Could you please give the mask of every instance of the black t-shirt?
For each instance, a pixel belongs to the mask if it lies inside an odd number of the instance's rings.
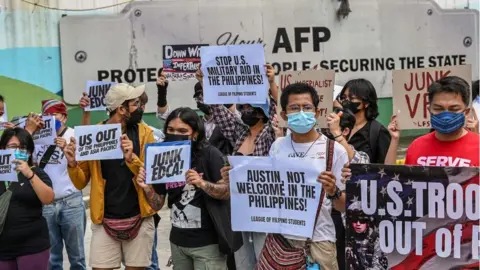
[[[391,139],[391,137],[388,131],[385,127],[379,123],[377,124],[381,125],[380,129],[379,134],[373,134],[376,138],[376,145],[374,150],[370,143],[370,133],[371,129],[372,121],[369,121],[349,139],[348,143],[354,147],[356,151],[360,151],[364,152],[368,155],[370,159],[370,163],[383,164],[385,160],[387,154]]]
[[[124,159],[117,159],[115,160],[101,160],[101,166],[102,176],[105,181],[104,209],[106,218],[117,219],[124,219],[133,217],[140,214],[140,210],[137,191],[133,182],[134,175],[128,167]]]
[[[204,191],[192,185],[186,184],[186,182],[180,182],[176,183],[172,183],[153,185],[156,192],[163,195],[168,194],[168,205],[171,210],[171,215],[172,229],[170,235],[170,241],[174,244],[183,247],[193,248],[205,246],[218,243],[218,239],[215,227],[205,205],[205,196],[209,196]],[[220,151],[214,147],[209,145],[202,150],[202,155],[196,160],[204,161],[196,165],[197,171],[204,180],[215,183],[221,179],[221,175],[220,171],[224,164],[224,160]],[[203,168],[202,164],[208,164],[208,168]],[[207,174],[209,175],[211,179],[207,179]],[[205,170],[209,171],[205,174]]]
[[[0,235],[0,260],[10,260],[22,256],[38,253],[50,248],[49,233],[47,223],[42,214],[42,204],[29,182],[21,172],[18,176],[18,182],[12,182],[9,188],[12,192],[12,196],[10,202],[4,226],[3,231]],[[52,187],[52,183],[48,175],[41,168],[35,167],[32,169],[35,173],[47,186]],[[4,182],[0,182],[0,196],[6,191]]]

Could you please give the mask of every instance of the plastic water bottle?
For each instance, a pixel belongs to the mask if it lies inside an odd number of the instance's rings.
[[[309,264],[307,267],[307,270],[319,270],[321,269],[319,264],[315,264],[317,263],[313,264]]]

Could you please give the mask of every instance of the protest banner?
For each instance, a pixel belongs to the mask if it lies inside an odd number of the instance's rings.
[[[352,176],[346,185],[347,195],[346,246],[347,269],[391,269],[395,270],[410,269],[478,269],[480,245],[480,204],[479,168],[471,167],[419,167],[376,165],[358,165],[351,164]]]
[[[291,71],[280,74],[280,89],[282,90],[289,85],[295,83],[305,83],[315,88],[319,96],[320,101],[318,105],[320,112],[317,122],[318,127],[323,128],[327,128],[327,116],[332,112],[333,104],[333,96],[335,77],[335,71],[331,70],[307,70],[303,71]],[[281,127],[287,127],[287,122],[280,117],[278,117],[279,125]],[[282,110],[281,106],[277,106],[277,115],[280,115]],[[280,101],[281,93],[278,98],[277,104],[281,104]]]
[[[76,151],[76,161],[95,160],[123,159],[123,153],[121,147],[121,124],[107,124],[105,125],[101,125],[75,126]]]
[[[12,160],[15,160],[15,153],[14,155],[15,150],[11,149],[8,150],[0,150],[0,181],[17,182],[18,180],[17,173],[15,170],[15,165]]]
[[[190,44],[186,45],[163,45],[163,70],[166,75],[166,79],[173,81],[185,81],[191,79],[195,79],[195,74],[200,64],[200,48],[209,45],[207,44]]]
[[[248,45],[210,46],[201,48],[201,69],[203,73],[203,95],[205,104],[265,104],[269,87],[269,83],[266,76],[264,48],[261,44],[250,44]]]
[[[44,127],[35,133],[34,132],[33,138],[35,145],[54,145],[55,143],[55,139],[57,135],[55,127],[55,116],[50,115],[48,116],[42,116],[42,120],[44,121]],[[18,123],[18,127],[25,128],[27,117],[22,117],[17,120],[19,124]]]
[[[145,165],[146,169],[146,184],[155,184],[177,182],[181,182],[185,181],[185,172],[190,169],[191,161],[191,141],[176,141],[174,142],[170,142],[147,144],[146,149]]]
[[[463,78],[470,86],[472,79],[472,69],[471,65],[464,65],[460,66],[448,66],[436,68],[430,68],[403,70],[394,70],[392,74],[393,84],[393,97],[393,112],[398,114],[397,121],[399,128],[403,130],[412,129],[426,129],[431,128],[430,117],[428,109],[429,102],[428,93],[428,89],[435,81],[448,76],[457,76]]]
[[[85,107],[84,110],[87,111],[106,111],[105,97],[108,91],[115,83],[111,82],[93,81],[87,81],[86,89],[86,93],[88,93],[88,95],[90,102],[89,106]]]
[[[273,233],[280,233],[302,237],[312,237],[314,223],[322,186],[316,179],[320,172],[325,169],[325,164],[317,160],[294,159],[288,158],[254,157],[228,157],[233,168],[230,172],[230,186],[231,200],[232,218],[232,230],[237,231],[243,231]]]

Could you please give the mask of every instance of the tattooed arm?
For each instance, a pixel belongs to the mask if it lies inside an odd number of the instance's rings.
[[[151,208],[157,211],[161,210],[164,204],[165,200],[165,195],[163,195],[157,194],[153,188],[149,186],[146,186],[148,187],[143,188],[148,202]]]
[[[218,200],[226,200],[230,199],[230,197],[229,182],[222,179],[216,183],[212,183],[205,180],[203,185],[201,185],[201,189],[211,197]]]

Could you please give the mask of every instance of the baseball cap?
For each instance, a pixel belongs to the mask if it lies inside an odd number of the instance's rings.
[[[119,83],[112,86],[107,93],[105,97],[105,101],[106,105],[108,111],[112,111],[116,109],[122,105],[125,101],[134,99],[140,97],[145,91],[145,85],[141,85],[136,87],[134,87],[128,84],[123,83]]]

